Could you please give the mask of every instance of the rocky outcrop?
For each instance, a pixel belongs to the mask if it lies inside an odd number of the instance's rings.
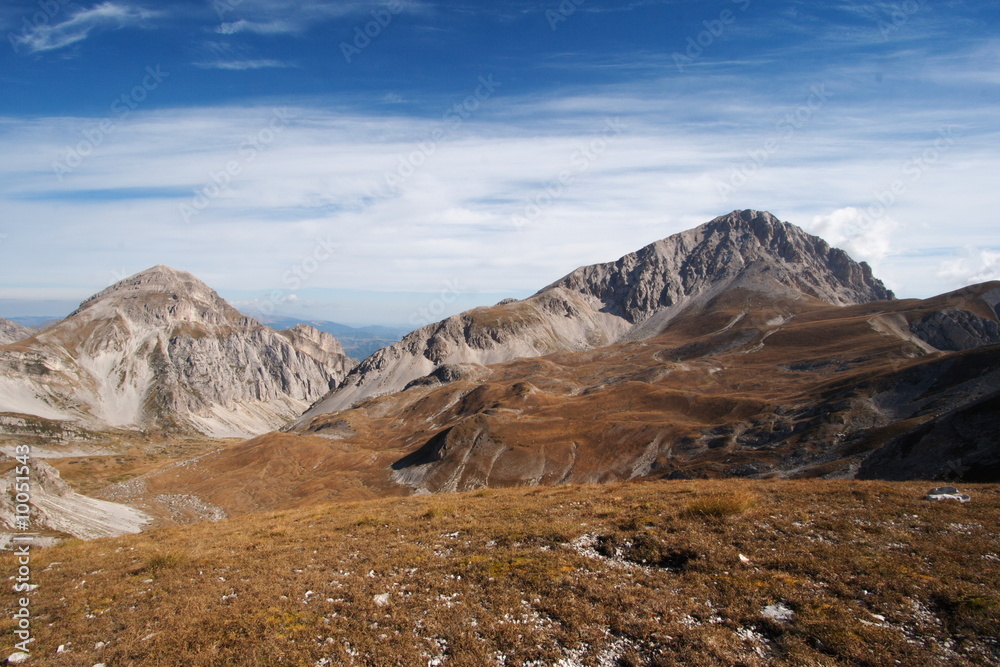
[[[966,310],[950,308],[935,312],[916,322],[910,323],[910,330],[922,340],[938,350],[951,351],[970,349],[982,346],[1000,343],[1000,323]]]
[[[293,426],[299,428],[318,415],[348,408],[367,398],[399,391],[443,364],[493,364],[519,358],[592,349],[627,340],[642,340],[658,334],[684,309],[706,301],[728,289],[740,287],[779,299],[812,299],[837,306],[894,298],[865,263],[855,263],[846,253],[765,212],[746,210],[725,215],[694,229],[658,241],[613,262],[580,268],[522,301],[506,300],[492,307],[474,309],[412,332],[397,344],[381,349],[356,367],[334,391],[307,411]]]
[[[914,480],[920,479],[977,482],[996,482],[1000,477],[1000,392],[996,392],[986,398],[934,417],[913,430],[892,439],[863,462],[858,473],[858,479]]]
[[[18,323],[4,318],[0,318],[0,345],[4,345],[25,339],[36,333],[36,330],[22,325]]]
[[[276,429],[331,389],[353,365],[333,338],[306,326],[280,334],[239,313],[193,275],[160,265],[119,282],[90,298],[64,320],[27,341],[0,349],[0,411],[78,424],[93,430],[117,428],[201,433],[212,436],[244,437]]]
[[[588,296],[600,303],[603,310],[616,314],[633,324],[638,324],[653,314],[682,304],[697,295],[730,287],[738,281],[756,289],[803,294],[833,305],[845,305],[893,298],[893,294],[872,273],[868,264],[854,262],[846,253],[788,223],[781,222],[770,213],[744,209],[718,218],[697,228],[663,239],[612,262],[580,268],[541,291],[562,288]]]
[[[0,542],[9,541],[9,536],[13,531],[50,532],[62,533],[83,539],[93,539],[140,532],[153,518],[138,510],[126,505],[93,498],[75,492],[60,476],[58,470],[39,459],[31,460],[29,475],[30,483],[31,510],[29,522],[15,526],[15,495],[17,467],[0,477]]]
[[[292,346],[319,361],[333,374],[342,377],[346,375],[357,363],[348,357],[338,339],[328,333],[319,330],[309,325],[300,323],[289,329],[279,331],[279,334],[288,340]]]

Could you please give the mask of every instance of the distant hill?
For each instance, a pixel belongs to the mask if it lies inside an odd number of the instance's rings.
[[[58,322],[64,318],[54,315],[46,315],[42,316],[19,316],[7,318],[9,320],[17,323],[25,327],[41,330]]]
[[[257,313],[251,312],[247,314],[262,323],[274,329],[289,329],[298,324],[306,324],[318,330],[331,334],[339,340],[346,354],[354,359],[363,360],[379,349],[396,343],[411,330],[401,327],[390,327],[374,325],[361,327],[353,327],[330,321],[305,319],[283,316],[270,317]]]
[[[36,332],[33,328],[27,327],[15,321],[3,318],[0,318],[0,345],[15,342],[27,338]]]

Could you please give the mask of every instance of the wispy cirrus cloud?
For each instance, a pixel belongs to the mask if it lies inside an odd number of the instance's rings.
[[[281,20],[276,20],[264,22],[254,21],[249,21],[245,19],[235,21],[221,24],[216,30],[217,33],[225,35],[231,35],[244,32],[259,34],[278,34],[294,32],[300,28],[296,24]]]
[[[223,21],[216,31],[226,35],[244,32],[270,35],[299,33],[316,24],[343,17],[357,16],[363,17],[374,11],[385,10],[384,3],[374,3],[369,0],[343,0],[336,2],[324,2],[312,0],[243,0],[219,12],[219,18]],[[395,0],[391,3],[394,13],[429,11],[430,5],[420,0]]]
[[[200,62],[194,63],[195,66],[204,69],[214,69],[235,71],[265,69],[268,68],[289,68],[296,67],[295,63],[271,59],[249,59],[247,60],[221,60],[206,62]]]
[[[210,107],[139,113],[61,186],[45,170],[52,157],[93,123],[85,119],[38,119],[33,127],[0,134],[0,197],[11,221],[50,219],[54,254],[70,256],[78,243],[92,249],[80,262],[114,263],[119,243],[134,249],[136,266],[173,262],[208,278],[219,272],[218,288],[261,290],[282,286],[282,273],[320,238],[334,237],[342,254],[316,272],[314,286],[391,291],[433,291],[456,275],[473,290],[527,292],[584,263],[601,262],[736,208],[770,209],[781,218],[807,227],[860,258],[878,262],[879,273],[904,297],[941,293],[947,278],[927,270],[927,258],[907,259],[941,247],[941,220],[975,219],[990,208],[990,178],[1000,167],[985,118],[991,109],[915,108],[870,108],[844,95],[795,132],[730,200],[719,199],[716,184],[762,145],[760,131],[796,109],[807,87],[776,100],[771,94],[720,94],[714,78],[686,91],[687,105],[671,104],[645,84],[611,86],[574,95],[501,95],[509,82],[452,131],[455,116],[423,116],[301,105],[288,110],[289,121],[257,148],[249,141],[269,132],[273,110],[263,107]],[[923,158],[943,121],[961,126],[956,143],[942,154],[884,212],[869,219],[863,215],[896,180],[909,178],[914,155]],[[950,244],[988,247],[991,230],[983,227],[949,226]],[[199,189],[223,182],[205,208],[185,222],[179,208],[194,203]],[[390,187],[386,177],[421,149],[421,164],[400,186]],[[967,277],[983,275],[994,265],[990,256],[958,266]],[[31,255],[10,254],[8,270],[30,272]],[[604,141],[607,119],[619,119],[626,131]],[[540,209],[526,224],[517,224],[534,202]],[[5,246],[23,243],[16,223]],[[938,261],[959,259],[958,251],[941,251]],[[66,262],[67,276],[86,271]],[[564,172],[573,175],[569,185],[556,184]],[[234,159],[239,169],[221,176]],[[158,168],[146,168],[153,154]]]
[[[147,20],[157,16],[158,12],[114,2],[104,2],[90,8],[78,11],[62,22],[49,24],[45,23],[36,25],[33,30],[11,37],[12,42],[29,53],[57,50],[87,39],[93,32],[142,24]]]
[[[356,323],[405,321],[411,311],[378,295],[406,291],[436,292],[456,279],[471,290],[527,294],[581,264],[604,261],[735,208],[767,209],[878,265],[877,274],[902,296],[929,296],[964,281],[997,275],[995,175],[999,170],[996,36],[968,23],[985,12],[972,4],[958,17],[928,3],[883,27],[889,5],[821,4],[787,0],[777,10],[764,3],[726,0],[711,7],[679,0],[677,11],[640,10],[659,1],[587,0],[554,37],[545,16],[560,0],[513,0],[488,7],[470,0],[411,0],[395,15],[408,14],[365,53],[365,68],[350,67],[336,47],[397,0],[187,0],[154,7],[149,0],[62,0],[50,34],[35,36],[40,51],[125,25],[147,27],[135,7],[145,3],[165,16],[147,23],[185,45],[176,81],[104,136],[97,111],[132,80],[103,90],[108,58],[96,58],[86,80],[54,97],[49,79],[65,74],[54,58],[33,58],[22,79],[37,66],[43,86],[14,88],[0,123],[0,275],[10,287],[38,275],[38,247],[46,248],[45,284],[70,286],[80,298],[107,284],[110,267],[170,264],[192,271],[228,294],[283,288],[283,276],[322,240],[337,245],[335,257],[312,273],[310,289],[367,291]],[[719,19],[722,5],[739,16],[682,72],[673,57]],[[157,62],[170,37],[125,34],[121,45],[133,38],[133,61]],[[102,139],[81,167],[59,182],[51,165],[93,137]],[[485,78],[501,83],[488,99],[476,96]],[[27,9],[12,15],[0,1],[0,20],[13,27]],[[0,81],[22,84],[0,61]],[[620,121],[626,131],[607,137],[608,120]],[[313,315],[338,320],[341,305]],[[219,86],[219,70],[231,70],[231,85]],[[812,106],[816,88],[830,101]],[[22,113],[13,102],[22,97],[31,102]],[[289,113],[279,124],[271,104]],[[94,90],[90,106],[76,104]],[[39,0],[17,0],[25,9]]]

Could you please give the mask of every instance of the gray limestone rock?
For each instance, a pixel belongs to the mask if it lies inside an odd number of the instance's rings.
[[[474,363],[484,365],[560,352],[573,352],[656,336],[683,309],[734,286],[792,298],[813,298],[839,306],[894,298],[865,263],[855,263],[846,253],[766,212],[743,210],[722,216],[691,230],[662,239],[612,262],[579,268],[525,300],[505,300],[492,307],[474,309],[418,329],[394,345],[383,348],[354,368],[341,385],[302,416],[292,428],[304,426],[314,416],[348,408],[366,398],[400,391],[443,364]]]
[[[353,365],[334,338],[304,325],[280,334],[237,312],[208,286],[190,274],[160,265],[125,279],[89,298],[70,316],[31,339],[25,349],[0,350],[0,411],[80,424],[92,430],[112,428],[152,429],[244,438],[278,428],[336,385]]]

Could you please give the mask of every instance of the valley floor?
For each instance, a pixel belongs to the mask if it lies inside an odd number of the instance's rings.
[[[32,665],[394,665],[840,665],[1000,665],[1000,535],[1000,485],[962,485],[971,503],[925,501],[930,482],[766,481],[667,481],[489,490],[321,506],[169,528],[94,542],[75,541],[32,552]],[[16,597],[9,589],[2,597],[2,657],[12,654]],[[9,553],[0,558],[4,579],[16,573],[16,560]]]

